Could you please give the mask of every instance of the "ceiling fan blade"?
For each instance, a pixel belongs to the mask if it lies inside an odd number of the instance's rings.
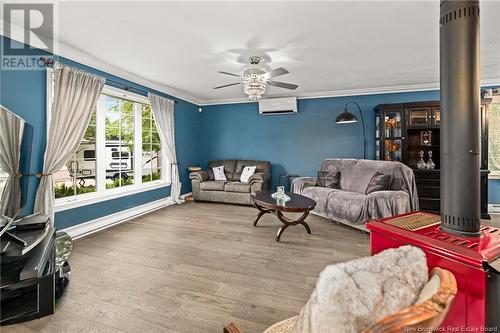
[[[268,83],[269,85],[278,87],[287,89],[294,90],[298,87],[298,85],[287,83],[275,81],[268,81]]]
[[[223,71],[218,71],[218,73],[224,74],[237,77],[241,77],[241,75],[236,74]]]
[[[239,83],[235,83],[223,85],[212,88],[214,89],[218,89],[222,88],[236,85],[240,85],[241,83],[240,81]]]
[[[289,71],[282,67],[280,67],[263,74],[266,79],[273,78],[271,77],[276,77],[281,75],[288,74],[289,72]]]

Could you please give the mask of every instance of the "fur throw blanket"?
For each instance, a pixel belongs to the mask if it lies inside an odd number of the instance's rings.
[[[403,246],[396,249],[388,249],[375,256],[362,258],[343,263],[328,266],[320,275],[315,288],[306,305],[302,308],[295,325],[290,333],[353,333],[362,331],[366,327],[391,314],[413,305],[423,287],[428,279],[428,271],[425,254],[420,249],[410,246]]]

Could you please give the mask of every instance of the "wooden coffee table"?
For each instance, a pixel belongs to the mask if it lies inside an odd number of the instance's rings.
[[[275,214],[284,225],[278,230],[276,237],[276,241],[279,241],[282,234],[289,226],[300,224],[304,226],[308,234],[312,234],[309,226],[305,221],[305,219],[309,213],[316,205],[315,201],[302,195],[286,192],[286,194],[292,199],[282,205],[271,197],[272,192],[268,190],[254,192],[250,195],[255,206],[259,211],[254,221],[254,226],[257,226],[257,223],[262,216],[269,213]],[[282,212],[304,213],[297,219],[293,220],[284,216]]]

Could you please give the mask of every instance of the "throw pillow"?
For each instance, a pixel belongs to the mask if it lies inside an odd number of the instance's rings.
[[[340,172],[326,171],[318,171],[317,173],[317,177],[316,186],[323,187],[338,189],[340,189]]]
[[[227,181],[227,179],[224,172],[224,166],[222,165],[223,166],[214,167],[212,168],[214,175],[214,179],[217,181]]]
[[[410,246],[403,246],[399,248],[386,250],[375,256],[362,258],[343,263],[328,266],[320,275],[315,288],[308,302],[302,309],[291,333],[309,333],[313,332],[330,333],[357,333],[387,316],[395,313],[413,305],[428,278],[428,270],[424,252],[418,248]]]
[[[366,194],[369,194],[373,192],[386,190],[389,189],[390,183],[391,185],[392,176],[390,175],[385,175],[381,173],[377,172],[372,176],[372,177],[366,189]]]
[[[247,183],[249,178],[254,174],[256,170],[256,166],[248,166],[244,167],[241,174],[240,179],[241,182]]]

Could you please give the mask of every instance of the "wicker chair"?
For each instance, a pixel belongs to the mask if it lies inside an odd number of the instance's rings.
[[[424,297],[425,301],[420,302],[410,307],[382,319],[371,326],[365,329],[360,333],[389,333],[418,332],[420,328],[425,327],[428,332],[440,326],[453,302],[455,296],[457,292],[457,287],[454,275],[449,271],[439,268],[435,268],[432,272],[428,285],[432,291],[430,291],[428,297]],[[262,333],[289,333],[293,327],[297,317],[293,317],[277,323],[267,329]],[[234,322],[224,327],[224,333],[243,333]],[[437,282],[433,288],[432,281]],[[429,290],[426,287],[423,293]],[[426,295],[421,295],[420,299],[424,296]]]

